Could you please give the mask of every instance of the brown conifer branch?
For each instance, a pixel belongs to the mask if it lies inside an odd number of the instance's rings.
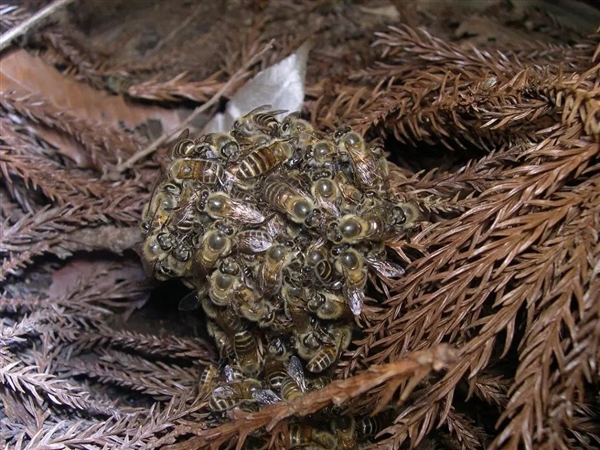
[[[407,399],[415,385],[415,380],[420,380],[432,370],[439,370],[454,361],[455,357],[454,351],[446,345],[440,345],[431,349],[407,355],[404,359],[380,366],[372,366],[365,372],[344,380],[336,380],[324,388],[314,391],[294,400],[267,406],[260,411],[240,416],[234,421],[220,426],[216,428],[195,432],[196,436],[185,442],[166,447],[170,450],[183,450],[207,447],[215,448],[239,435],[238,448],[242,445],[248,433],[264,427],[268,430],[272,430],[282,421],[294,416],[305,416],[316,412],[332,403],[338,405],[367,392],[381,385],[394,386],[393,390],[389,393],[391,397],[401,381],[409,381],[400,398],[400,403]],[[388,402],[382,398],[383,405]]]

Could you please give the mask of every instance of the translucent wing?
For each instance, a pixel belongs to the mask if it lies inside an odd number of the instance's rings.
[[[287,373],[297,384],[301,388],[302,392],[306,392],[306,386],[303,368],[301,361],[295,356],[291,356],[287,369]]]
[[[260,390],[252,392],[253,399],[260,403],[267,405],[277,403],[282,400],[275,392],[270,389]]]
[[[384,261],[370,257],[365,258],[368,265],[376,272],[381,276],[387,278],[398,278],[405,274],[405,270],[401,266],[393,262],[388,261]]]

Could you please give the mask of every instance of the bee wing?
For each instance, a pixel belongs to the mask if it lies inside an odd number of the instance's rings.
[[[393,262],[387,261],[383,261],[377,258],[367,257],[365,259],[368,265],[376,272],[383,277],[388,278],[398,278],[405,274],[405,270],[401,266]]]
[[[246,250],[252,253],[261,253],[265,251],[272,246],[272,239],[268,233],[258,233],[250,231],[248,232],[238,233],[237,237],[238,239],[238,247],[241,251]]]
[[[197,309],[201,305],[196,292],[192,291],[182,298],[179,303],[178,307],[180,311],[189,311]]]
[[[234,397],[238,396],[237,395],[235,391],[231,386],[224,385],[218,387],[213,390],[212,395],[214,398],[219,399],[228,399]]]
[[[225,382],[230,383],[236,381],[237,377],[237,375],[235,371],[230,365],[226,365],[224,368]]]
[[[270,389],[265,389],[267,390],[262,390],[254,391],[252,394],[253,399],[262,404],[268,405],[277,403],[282,400],[275,392]]]
[[[266,218],[257,210],[240,202],[231,200],[232,208],[232,215],[234,220],[256,224],[263,222]]]
[[[350,308],[352,312],[355,316],[359,316],[361,314],[364,295],[361,290],[357,289],[350,289],[347,294]]]
[[[291,356],[287,369],[288,374],[297,384],[301,388],[302,392],[306,392],[306,386],[303,367],[301,361],[295,356]]]

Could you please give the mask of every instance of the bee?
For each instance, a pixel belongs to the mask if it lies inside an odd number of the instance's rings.
[[[296,223],[303,223],[314,209],[314,205],[309,196],[303,194],[291,186],[286,182],[280,179],[276,179],[271,178],[266,180],[263,190],[263,196],[266,202],[276,209],[288,215],[291,220]]]
[[[263,253],[269,249],[273,243],[272,237],[267,231],[259,230],[243,230],[238,233],[235,240],[236,242],[238,251],[242,253],[249,254]]]
[[[214,389],[209,400],[209,408],[215,412],[221,412],[229,410],[244,403],[250,402],[250,403],[254,402],[253,394],[263,388],[259,380],[248,378],[247,379],[220,386]]]
[[[270,388],[278,390],[280,389],[283,379],[287,377],[286,362],[289,358],[289,354],[281,338],[277,337],[271,341],[268,347],[268,352],[265,360],[264,375],[265,380]]]
[[[391,423],[395,417],[394,410],[388,410],[373,416],[367,416],[359,418],[356,422],[356,432],[358,440],[362,440],[376,435]]]
[[[356,432],[356,422],[353,416],[342,416],[331,421],[331,428],[332,434],[337,438],[337,445],[336,449],[343,450],[351,450],[355,449],[357,445]]]
[[[214,160],[200,159],[177,159],[171,163],[167,171],[167,176],[175,183],[181,183],[187,180],[196,180],[205,185],[215,185],[222,182],[225,174],[225,170],[222,164]]]
[[[311,357],[307,364],[307,369],[311,372],[315,373],[319,373],[325,370],[333,364],[336,360],[338,356],[338,348],[334,345],[322,345],[312,358]]]
[[[281,292],[281,296],[284,302],[285,314],[291,319],[298,334],[302,335],[307,333],[311,330],[310,323],[310,317],[306,309],[306,296],[304,288],[292,285],[288,283],[284,283]]]
[[[285,110],[268,111],[272,107],[269,105],[263,105],[254,109],[235,121],[233,125],[232,135],[237,139],[242,139],[250,137],[259,133],[264,133],[272,136],[277,130],[279,123],[276,118],[277,115],[285,113]]]
[[[272,315],[273,310],[275,309],[273,305],[266,300],[263,295],[260,295],[257,291],[247,286],[245,286],[238,290],[235,295],[235,300],[239,310],[243,317],[249,321],[264,323],[268,317]]]
[[[290,138],[295,140],[300,148],[306,148],[316,142],[317,140],[313,126],[308,121],[301,119],[297,113],[292,113],[284,118],[279,127],[278,132],[278,136],[281,138]]]
[[[338,157],[338,152],[336,147],[332,141],[328,140],[317,141],[314,145],[312,145],[308,152],[308,165],[316,167],[326,167],[331,166],[333,162]]]
[[[334,179],[337,183],[345,203],[348,210],[354,210],[354,206],[362,203],[364,196],[364,194],[352,183],[347,174],[342,171],[335,174]]]
[[[335,267],[337,271],[343,274],[344,280],[343,290],[344,294],[348,299],[350,308],[353,314],[358,316],[361,312],[364,299],[364,290],[367,280],[367,272],[364,266],[363,260],[363,256],[354,249],[347,249],[335,260]]]
[[[347,129],[337,134],[338,151],[343,155],[348,155],[352,166],[354,175],[358,184],[367,189],[383,190],[387,182],[385,174],[380,171],[380,167],[373,153],[364,141],[364,139],[357,133]]]
[[[229,219],[236,221],[255,224],[263,222],[265,218],[259,211],[245,203],[232,199],[229,195],[223,192],[212,192],[206,198],[203,209],[212,219]]]
[[[328,327],[327,334],[333,338],[333,342],[328,339],[329,342],[324,342],[324,343],[319,350],[307,363],[306,368],[313,373],[318,373],[322,372],[332,365],[343,351],[349,346],[352,336],[352,327],[348,325],[333,324]]]
[[[324,291],[315,295],[307,304],[309,311],[314,312],[317,316],[319,318],[323,320],[336,320],[347,316],[351,314],[348,304],[345,298],[328,291]]]
[[[231,339],[228,334],[220,328],[221,327],[211,320],[206,321],[208,335],[213,338],[218,349],[221,359],[225,358],[233,353],[233,343]]]
[[[160,245],[156,235],[153,234],[146,237],[144,241],[136,247],[136,249],[140,256],[144,270],[147,276],[157,276],[157,265],[169,255]]]
[[[215,267],[219,259],[227,255],[231,251],[232,245],[232,241],[230,237],[219,231],[213,230],[209,230],[203,237],[199,249],[194,253],[192,267],[194,269],[201,272],[207,272]]]
[[[410,228],[415,225],[413,224],[420,219],[421,214],[418,208],[414,205],[410,203],[400,203],[395,205],[392,209],[392,215],[394,224],[402,229]]]
[[[171,194],[157,186],[153,193],[150,201],[144,209],[142,217],[143,217],[141,227],[143,232],[147,233],[151,230],[157,230],[162,229],[168,220],[171,212],[177,210],[180,206],[180,198],[181,190],[179,190],[178,194]],[[165,186],[175,186],[169,183]]]
[[[258,148],[267,146],[273,142],[273,137],[263,133],[241,138],[239,138],[240,146],[241,144],[242,153],[247,153],[252,150]]]
[[[306,392],[306,384],[302,364],[296,356],[292,356],[289,361],[286,372],[286,376],[284,376],[281,382],[281,395],[284,400],[289,401],[301,396]]]
[[[283,278],[283,269],[286,264],[289,263],[293,255],[282,245],[273,245],[266,251],[265,256],[258,275],[258,286],[261,292],[265,297],[269,297],[281,289]]]
[[[206,398],[211,391],[215,382],[218,377],[219,373],[217,366],[210,364],[205,367],[200,377],[200,393],[203,398]]]
[[[257,148],[242,158],[234,170],[234,174],[242,181],[251,180],[266,174],[292,157],[294,152],[293,146],[288,141],[277,140],[265,146]]]
[[[337,444],[334,435],[327,431],[322,430],[303,424],[293,424],[289,426],[289,448],[301,448],[305,450],[310,448],[319,450],[324,449],[335,449]]]
[[[260,370],[260,365],[257,342],[256,338],[248,329],[236,332],[233,336],[233,346],[239,368],[244,374],[251,375],[257,374]]]
[[[234,297],[234,296],[240,285],[240,278],[231,274],[223,273],[221,269],[217,269],[210,275],[209,282],[208,294],[213,304],[220,306],[226,306],[230,305]]]
[[[322,348],[322,342],[319,338],[319,333],[314,328],[314,320],[310,320],[310,330],[304,333],[297,333],[294,342],[296,351],[301,358],[308,361],[312,360],[312,358],[319,354]]]
[[[218,158],[227,161],[233,162],[237,161],[240,155],[240,146],[230,134],[226,133],[212,133],[203,136],[195,142],[197,148],[202,156],[210,159],[213,158]]]
[[[327,178],[323,178],[313,182],[311,189],[311,193],[316,202],[317,205],[331,215],[336,217],[340,215],[339,207],[341,206],[343,200],[340,188],[335,180]]]
[[[189,129],[187,129],[182,131],[182,132],[175,141],[175,143],[167,150],[167,155],[170,160],[174,160],[180,158],[188,158],[192,156],[195,152],[196,146],[193,140],[188,139],[189,135]]]

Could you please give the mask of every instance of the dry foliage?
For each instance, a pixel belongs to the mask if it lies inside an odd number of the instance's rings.
[[[271,1],[231,2],[116,2],[77,2],[45,21],[2,53],[0,109],[0,293],[0,440],[12,449],[69,448],[191,448],[250,445],[256,430],[271,430],[273,449],[285,446],[288,425],[335,403],[353,414],[365,415],[393,403],[395,420],[368,448],[389,449],[412,445],[421,448],[563,449],[600,448],[600,34],[594,32],[599,11],[583,3],[533,1],[510,9],[501,0],[438,9],[439,2]],[[252,74],[287,55],[311,33],[320,40],[309,56],[304,115],[325,131],[345,122],[384,145],[394,168],[390,176],[397,197],[418,204],[428,220],[386,244],[407,272],[399,281],[381,280],[359,322],[362,328],[338,365],[332,384],[292,402],[278,403],[212,428],[206,403],[197,386],[200,371],[217,357],[213,343],[203,337],[202,316],[178,315],[177,304],[185,292],[173,284],[164,289],[145,277],[133,247],[140,239],[139,218],[164,162],[164,148],[121,173],[115,168],[155,139],[221,90],[273,38],[274,46],[247,69]],[[30,0],[20,8],[0,4],[2,32],[20,23],[48,2]],[[198,129],[217,107],[191,125]],[[195,26],[184,26],[190,15]]]

